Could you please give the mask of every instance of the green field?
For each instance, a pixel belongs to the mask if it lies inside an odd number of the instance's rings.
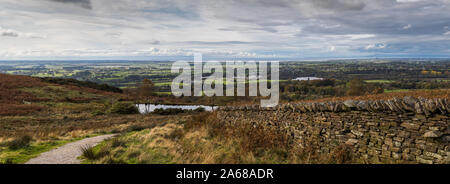
[[[370,83],[391,83],[395,81],[390,80],[365,80],[365,82]]]

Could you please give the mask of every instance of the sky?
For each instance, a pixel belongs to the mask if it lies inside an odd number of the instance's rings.
[[[357,58],[450,57],[450,0],[260,0],[0,0],[0,60],[79,59],[144,59],[153,60],[191,57],[195,53],[202,53],[204,58],[255,58],[300,59]]]

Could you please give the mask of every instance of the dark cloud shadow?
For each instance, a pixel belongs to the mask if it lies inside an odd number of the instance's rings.
[[[51,1],[55,2],[71,4],[79,6],[83,8],[90,9],[92,9],[91,1],[89,0],[48,0]]]

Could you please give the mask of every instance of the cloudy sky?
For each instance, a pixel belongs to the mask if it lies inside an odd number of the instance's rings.
[[[203,53],[204,57],[231,58],[325,59],[330,58],[393,57],[450,57],[450,0],[269,0],[0,0],[0,60],[25,59],[152,59],[189,57],[196,52]]]

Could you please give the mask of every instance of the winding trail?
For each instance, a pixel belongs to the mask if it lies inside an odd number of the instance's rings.
[[[80,164],[82,161],[76,158],[82,155],[81,147],[86,146],[94,146],[107,139],[114,137],[117,134],[110,134],[108,135],[104,135],[88,138],[74,142],[66,144],[65,145],[44,153],[35,158],[31,159],[24,164]]]

